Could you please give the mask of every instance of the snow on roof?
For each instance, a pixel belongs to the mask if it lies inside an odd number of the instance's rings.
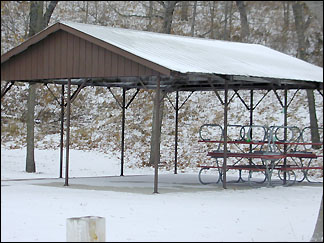
[[[229,75],[235,75],[299,80],[323,82],[323,69],[317,66],[259,44],[250,44],[217,40],[198,38],[181,36],[118,28],[69,22],[60,22],[63,24],[113,45],[147,60],[165,67],[171,70],[183,73],[211,73]]]

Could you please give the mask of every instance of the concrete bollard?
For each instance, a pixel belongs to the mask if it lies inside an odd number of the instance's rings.
[[[105,242],[106,240],[106,235],[105,218],[96,216],[86,216],[84,217],[79,217],[69,218],[67,219],[66,236],[67,242]]]

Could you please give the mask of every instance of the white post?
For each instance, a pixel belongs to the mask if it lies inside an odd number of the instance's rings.
[[[83,217],[67,218],[66,236],[67,242],[105,242],[106,240],[106,235],[105,218],[96,216],[87,216]]]

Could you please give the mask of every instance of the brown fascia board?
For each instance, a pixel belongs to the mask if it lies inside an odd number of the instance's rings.
[[[106,42],[92,36],[70,27],[61,23],[56,23],[50,27],[40,32],[24,42],[1,56],[1,64],[5,62],[13,56],[16,55],[25,50],[30,46],[40,41],[45,38],[50,34],[55,32],[61,29],[71,34],[79,37],[99,46],[131,60],[139,63],[160,73],[164,75],[171,76],[171,70],[162,66],[144,59],[124,50]]]
[[[1,56],[1,64],[5,62],[11,58],[11,57],[16,55],[22,52],[32,45],[35,44],[48,36],[48,35],[57,31],[60,29],[60,23],[57,23],[50,27],[45,29],[37,34],[31,37],[16,47],[15,47],[7,52]]]
[[[171,70],[160,65],[147,60],[122,49],[111,44],[94,37],[64,24],[61,23],[61,29],[74,35],[86,40],[103,48],[115,53],[116,54],[123,56],[133,61],[152,69],[162,74],[169,76],[171,75]]]

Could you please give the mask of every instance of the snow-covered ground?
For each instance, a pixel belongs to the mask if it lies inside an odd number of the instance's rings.
[[[98,216],[106,218],[106,241],[256,241],[309,241],[314,230],[323,191],[323,185],[306,183],[285,187],[278,185],[274,187],[253,187],[228,183],[228,189],[224,190],[221,185],[201,185],[198,180],[198,170],[191,169],[176,175],[161,168],[159,178],[159,194],[153,194],[153,168],[125,168],[125,176],[120,177],[120,163],[118,158],[97,152],[70,151],[70,187],[64,187],[64,178],[59,180],[59,150],[35,150],[35,156],[37,173],[25,173],[25,149],[8,149],[2,146],[1,151],[1,241],[31,241],[35,242],[50,241],[66,241],[66,219],[71,217]],[[129,160],[126,165],[132,164]]]

